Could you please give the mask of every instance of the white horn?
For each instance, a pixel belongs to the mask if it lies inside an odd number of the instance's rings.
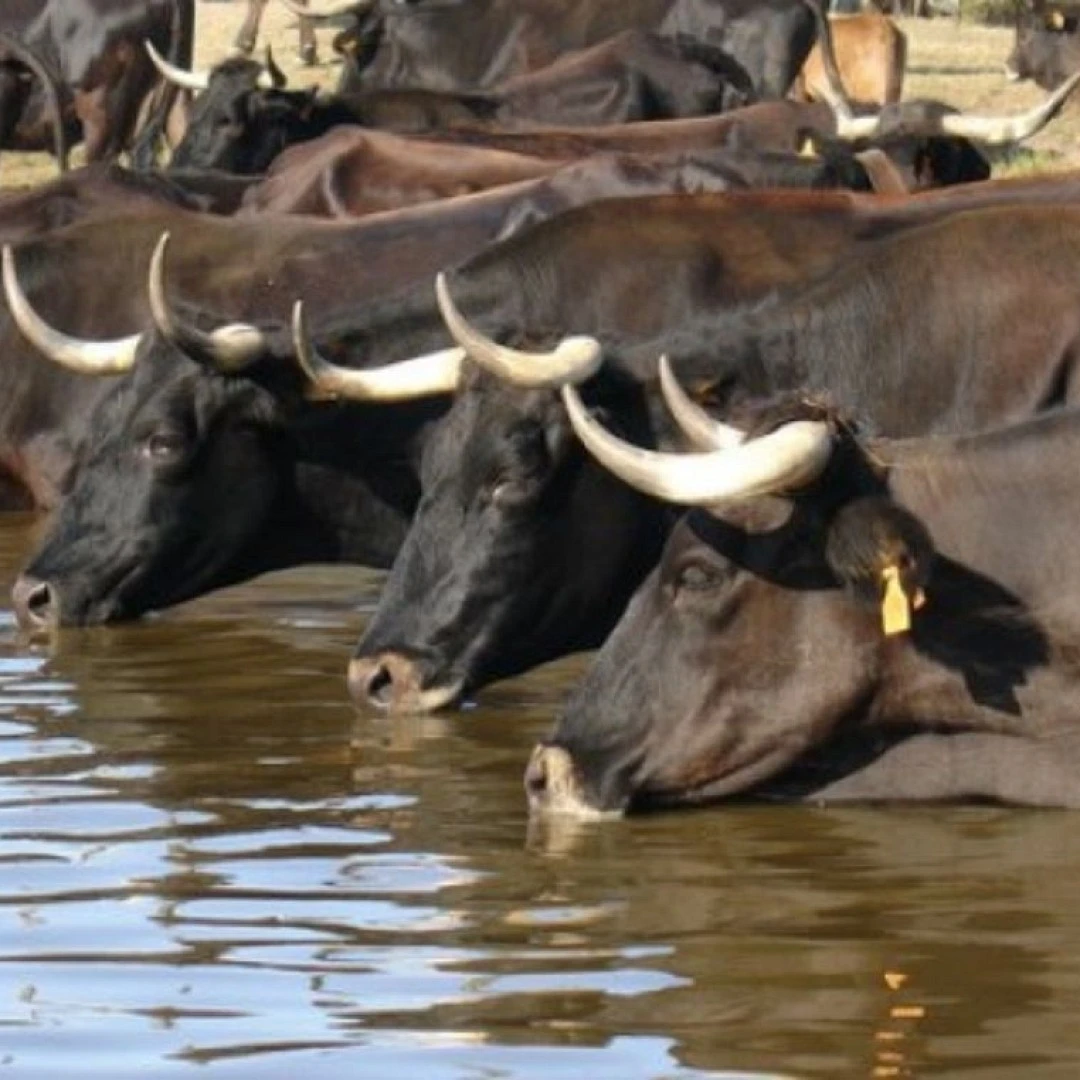
[[[658,499],[683,505],[710,506],[721,502],[791,490],[810,482],[824,471],[832,450],[832,436],[825,421],[793,421],[762,437],[733,448],[697,454],[670,454],[638,448],[609,433],[588,414],[575,387],[565,386],[561,392],[573,427],[586,448],[604,467],[635,488]]]
[[[179,320],[173,312],[167,298],[164,266],[166,253],[170,240],[170,233],[164,232],[156,245],[150,264],[148,288],[150,311],[156,327],[164,338],[183,350],[210,357],[218,368],[227,373],[242,370],[267,353],[268,345],[265,336],[257,327],[246,323],[229,324],[208,333]]]
[[[209,73],[204,71],[188,71],[172,64],[160,55],[151,41],[145,40],[144,45],[153,63],[163,77],[170,82],[182,88],[198,92],[204,91],[209,86]]]
[[[1079,70],[1042,102],[1027,112],[1018,116],[1004,118],[969,116],[962,114],[949,114],[941,117],[941,129],[943,134],[967,138],[989,145],[997,145],[1024,141],[1035,134],[1059,113],[1065,102],[1080,83]]]
[[[2,277],[5,296],[13,319],[24,336],[45,356],[71,370],[82,374],[99,375],[123,374],[133,367],[142,334],[137,334],[110,341],[93,342],[65,335],[49,326],[33,309],[18,281],[13,250],[9,245],[4,245],[2,255]]]
[[[452,348],[367,370],[346,368],[332,364],[320,355],[311,340],[302,301],[296,301],[293,312],[293,340],[299,364],[319,393],[328,398],[345,398],[360,401],[392,403],[441,394],[453,393],[457,389],[464,349]]]
[[[359,13],[375,6],[375,0],[367,0],[367,2],[358,2],[358,0],[345,0],[339,3],[330,5],[317,10],[303,7],[291,0],[280,0],[283,6],[294,14],[302,18],[309,18],[317,20],[328,19],[351,13]]]
[[[598,370],[602,362],[602,346],[596,339],[588,336],[573,336],[565,338],[549,353],[529,353],[499,345],[471,326],[457,308],[451,298],[444,274],[440,272],[436,278],[436,295],[440,312],[450,334],[473,361],[507,382],[525,388],[557,387],[585,381]]]
[[[667,355],[661,357],[659,363],[660,383],[662,395],[673,418],[692,446],[701,451],[709,451],[726,449],[742,444],[745,434],[737,428],[714,419],[697,403],[685,391],[674,376]]]

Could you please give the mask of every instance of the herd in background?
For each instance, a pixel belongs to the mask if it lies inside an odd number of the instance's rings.
[[[389,569],[381,599],[348,667],[348,690],[362,706],[403,713],[447,708],[492,683],[578,650],[601,650],[524,776],[533,812],[593,815],[738,798],[841,800],[989,799],[1028,805],[1080,806],[1080,724],[1076,721],[1080,503],[1074,465],[1080,440],[1080,172],[992,180],[985,148],[1026,140],[1056,115],[1080,81],[1075,17],[1043,3],[1019,16],[1009,75],[1035,79],[1049,94],[1030,112],[1006,118],[963,114],[938,102],[903,101],[904,34],[877,11],[828,18],[805,0],[434,0],[335,5],[344,57],[337,92],[291,91],[276,64],[233,55],[207,72],[193,71],[193,0],[11,2],[0,13],[0,147],[65,148],[81,138],[90,165],[0,200],[0,506],[53,512],[11,595],[27,634],[134,618],[278,567],[342,561]],[[251,0],[241,42],[250,52],[264,3]]]

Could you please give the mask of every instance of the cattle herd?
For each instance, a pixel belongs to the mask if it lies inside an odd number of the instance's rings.
[[[205,72],[193,69],[196,0],[5,0],[0,15],[0,147],[50,149],[64,170],[68,148],[81,142],[88,165],[0,200],[0,507],[52,512],[11,596],[26,634],[135,618],[267,571],[312,562],[346,562],[389,570],[379,604],[347,666],[348,690],[359,705],[398,714],[449,708],[488,685],[574,651],[600,650],[524,774],[532,812],[591,816],[744,797],[821,802],[966,799],[1080,808],[1079,605],[1069,591],[1080,576],[1080,172],[990,180],[989,148],[1022,142],[1054,118],[1080,81],[1077,16],[1041,2],[1020,12],[1008,75],[1036,80],[1048,95],[1027,114],[988,117],[902,97],[906,38],[877,10],[828,15],[808,0],[369,0],[299,7],[302,57],[315,60],[314,24],[334,18],[342,78],[335,92],[291,89],[272,56],[251,58],[265,0],[250,0],[235,51]]]

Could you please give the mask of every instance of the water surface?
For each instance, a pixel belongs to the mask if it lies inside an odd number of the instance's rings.
[[[0,610],[0,1075],[39,1077],[207,1076],[459,1080],[691,1080],[749,1075],[824,1078],[940,1077],[997,1080],[1080,1078],[1080,815],[981,808],[826,810],[779,807],[718,809],[567,829],[528,829],[520,779],[532,742],[546,730],[580,663],[558,665],[485,692],[481,706],[408,723],[357,714],[347,702],[343,665],[377,594],[377,576],[339,567],[278,574],[130,627],[65,633],[47,647],[21,641],[9,610]],[[4,594],[30,542],[26,520],[0,520],[0,586]]]

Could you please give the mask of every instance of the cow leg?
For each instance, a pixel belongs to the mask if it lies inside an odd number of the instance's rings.
[[[317,62],[317,46],[313,19],[299,18],[299,54],[304,66],[314,66]],[[307,6],[308,0],[296,0],[302,6]]]
[[[3,63],[0,67],[0,148],[12,148],[16,130],[23,113],[29,93],[27,83],[13,65]]]
[[[243,55],[250,55],[254,50],[257,40],[260,23],[268,0],[248,0],[247,9],[244,20],[234,40],[233,51]]]

